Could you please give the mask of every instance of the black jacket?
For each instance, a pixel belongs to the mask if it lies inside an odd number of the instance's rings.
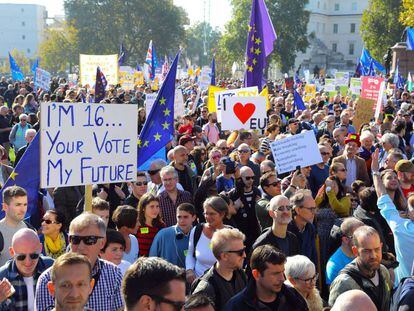
[[[278,242],[274,234],[273,233],[272,228],[268,228],[263,231],[263,232],[256,240],[253,245],[252,249],[255,249],[256,247],[264,245],[269,244],[273,246],[282,251],[283,251],[278,244]],[[292,256],[300,254],[300,244],[296,236],[292,233],[288,231],[286,233],[286,237],[288,241],[289,248],[289,252],[284,255],[288,256]]]

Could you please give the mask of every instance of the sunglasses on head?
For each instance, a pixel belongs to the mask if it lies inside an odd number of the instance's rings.
[[[160,173],[160,169],[156,169],[158,170],[148,170],[149,175],[154,175],[158,173],[159,171]]]
[[[84,236],[70,235],[69,238],[70,243],[75,245],[79,245],[81,241],[83,241],[85,245],[90,245],[88,246],[95,245],[99,239],[103,239],[105,237],[97,236]]]
[[[243,256],[244,252],[245,254],[246,248],[245,246],[244,248],[237,250],[228,250],[223,252],[228,253],[233,253],[238,255],[239,256]]]
[[[29,256],[31,260],[35,260],[39,258],[40,254],[36,253],[31,253],[33,254],[16,254],[15,258],[19,261],[23,261],[25,260],[27,256]]]
[[[134,184],[137,186],[143,186],[144,184],[144,186],[148,184],[148,182],[146,181],[142,182],[135,182]]]

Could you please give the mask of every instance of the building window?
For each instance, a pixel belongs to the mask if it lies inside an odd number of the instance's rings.
[[[325,33],[325,23],[323,23],[322,26],[322,33]]]
[[[333,33],[336,34],[338,33],[338,24],[333,24]]]
[[[327,8],[326,2],[324,2],[323,5],[323,9],[326,10]]]
[[[356,24],[355,23],[351,23],[350,26],[350,31],[351,33],[355,33],[356,28]]]
[[[349,46],[349,55],[354,55],[354,43],[350,43]]]
[[[319,10],[320,6],[320,1],[318,1],[317,3],[317,7]]]
[[[333,52],[337,52],[337,43],[333,43],[332,46],[332,50]]]
[[[356,11],[357,9],[357,2],[353,2],[352,5],[352,11]]]
[[[27,50],[28,55],[29,54],[31,53],[31,49],[29,47]]]
[[[23,26],[25,26],[25,22],[23,20],[22,25]]]
[[[339,11],[340,7],[339,3],[335,3],[334,5],[334,9],[335,11]]]
[[[25,40],[26,36],[24,35],[22,35],[22,39]]]

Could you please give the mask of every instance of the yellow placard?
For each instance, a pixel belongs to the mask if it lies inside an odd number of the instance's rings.
[[[263,96],[266,98],[266,111],[270,109],[271,107],[269,97],[268,88],[266,87],[264,87],[260,93],[260,94],[258,95]]]
[[[226,89],[219,87],[210,85],[208,91],[208,108],[209,112],[217,112],[215,100],[215,95],[213,95],[217,92],[223,91]]]
[[[80,54],[80,80],[82,85],[88,84],[91,86],[95,85],[97,68],[99,66],[105,77],[109,85],[114,85],[118,84],[118,54],[108,55],[92,55]]]
[[[305,102],[309,102],[311,98],[315,97],[316,93],[316,85],[314,84],[306,84],[305,87],[305,94],[304,98]]]

